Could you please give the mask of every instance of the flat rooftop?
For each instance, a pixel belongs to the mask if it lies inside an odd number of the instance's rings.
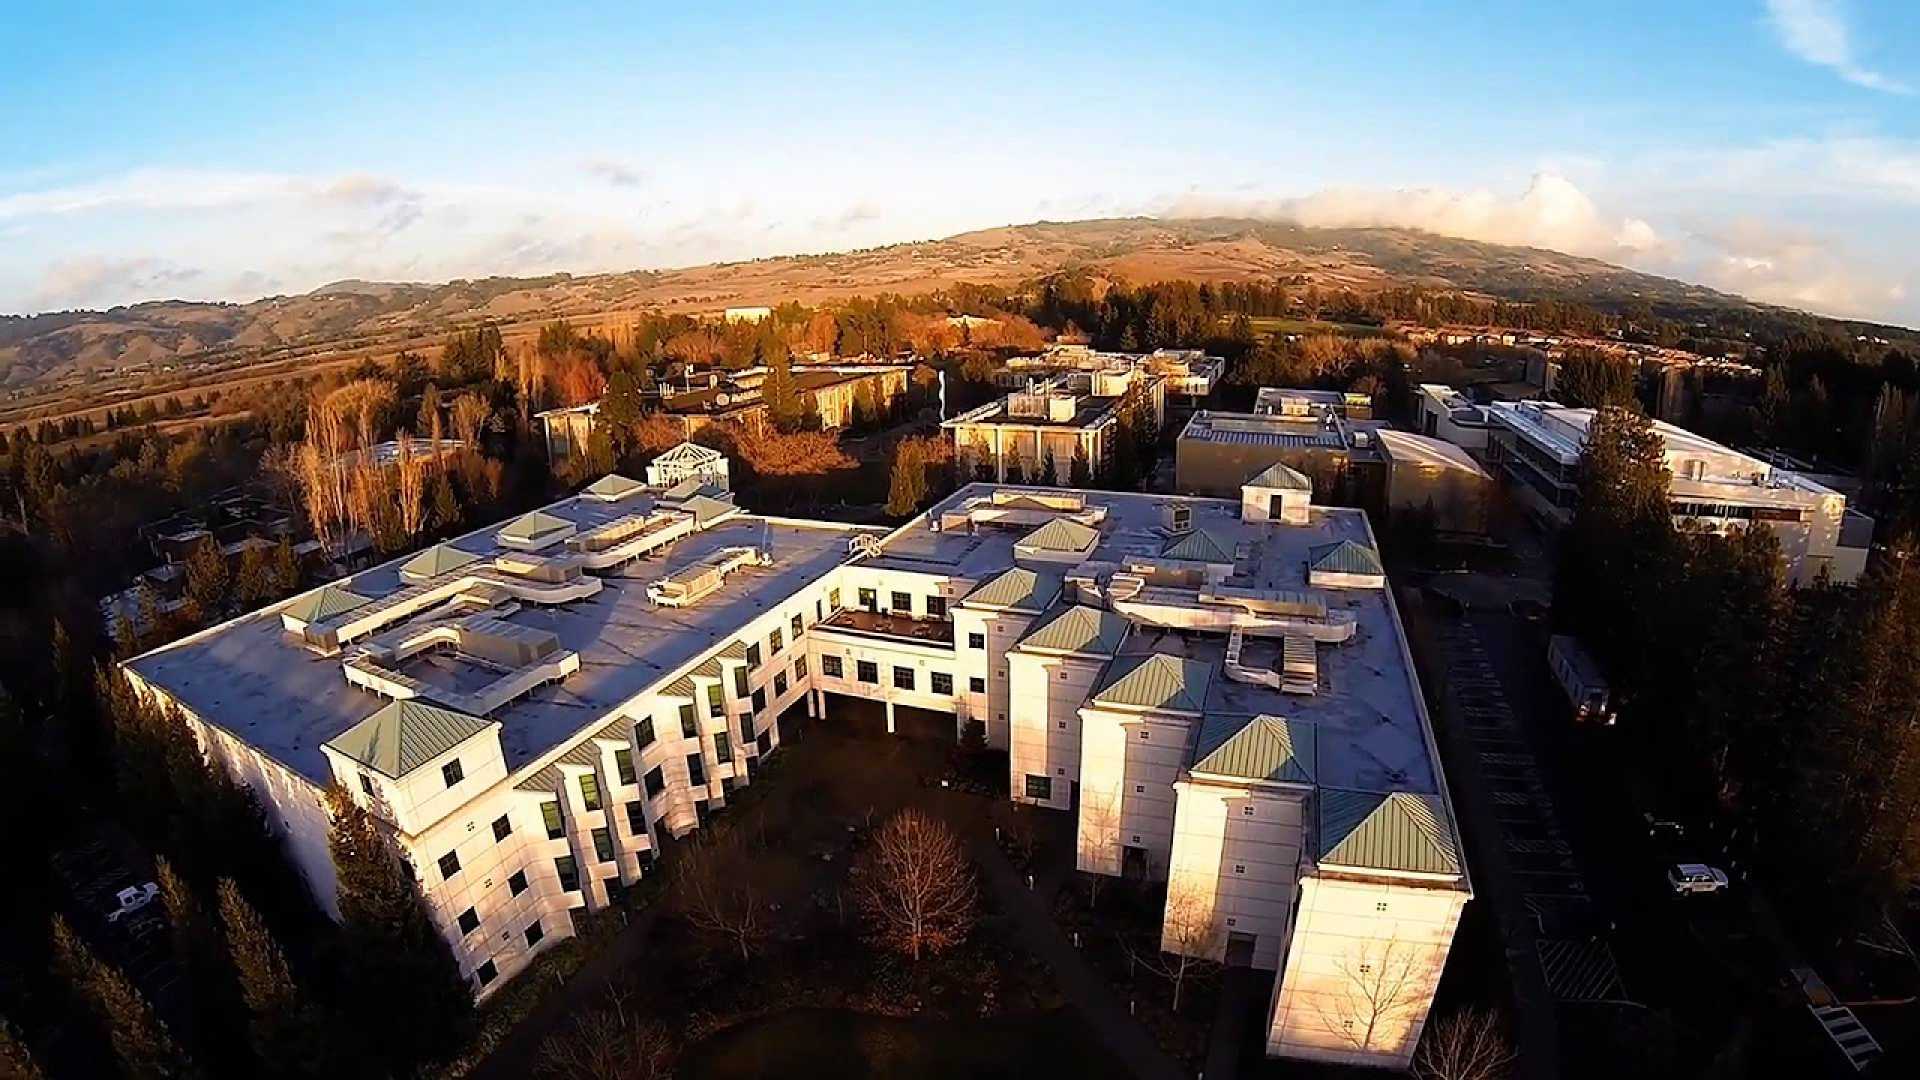
[[[1085,506],[1106,511],[1090,561],[1119,563],[1129,556],[1159,556],[1175,537],[1164,516],[1168,503],[1183,502],[1191,512],[1189,529],[1202,531],[1236,554],[1236,575],[1226,584],[1243,588],[1304,593],[1324,601],[1331,616],[1354,620],[1355,632],[1345,643],[1318,646],[1319,693],[1300,695],[1227,677],[1224,666],[1227,637],[1223,632],[1189,632],[1136,624],[1111,667],[1124,670],[1131,657],[1156,651],[1202,661],[1213,669],[1206,705],[1209,724],[1265,714],[1313,723],[1318,731],[1316,782],[1335,787],[1439,793],[1439,776],[1422,723],[1416,678],[1406,658],[1402,625],[1385,589],[1317,588],[1308,584],[1308,566],[1315,550],[1348,539],[1378,550],[1363,510],[1314,506],[1305,526],[1242,521],[1237,501],[1087,490]],[[1015,564],[1013,545],[1035,526],[941,532],[919,523],[892,538],[864,564],[881,568],[946,574],[982,583]],[[1020,491],[1018,487],[978,483],[969,485],[932,508],[930,523],[996,491]],[[1243,663],[1278,667],[1279,638],[1247,636]]]
[[[493,711],[509,770],[519,768],[721,643],[753,617],[786,600],[845,560],[854,527],[822,522],[817,527],[742,515],[716,524],[603,579],[604,587],[593,597],[554,606],[527,604],[503,618],[514,626],[550,632],[580,659],[580,671]],[[383,698],[349,684],[342,672],[343,654],[319,655],[284,629],[279,613],[289,600],[130,660],[129,668],[211,724],[223,728],[318,784],[332,779],[321,745],[383,707]],[[645,585],[726,547],[761,546],[772,552],[772,566],[739,568],[713,593],[686,608],[657,607],[646,596]],[[575,496],[542,509],[585,530],[617,518],[654,509],[651,495],[611,504]],[[400,558],[336,582],[375,601],[401,589]],[[463,686],[479,677],[461,664],[427,655],[412,658],[409,673],[436,685]],[[488,558],[506,552],[494,539],[501,522],[450,541],[458,549]]]

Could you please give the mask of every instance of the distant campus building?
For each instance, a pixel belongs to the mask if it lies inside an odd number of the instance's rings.
[[[1811,584],[1824,572],[1833,582],[1852,582],[1864,572],[1874,520],[1848,508],[1846,496],[1803,474],[1729,448],[1664,421],[1653,420],[1654,429],[1663,441],[1665,463],[1670,474],[1670,500],[1675,518],[1720,530],[1748,523],[1766,523],[1779,538],[1790,583]],[[1486,407],[1490,426],[1486,452],[1488,462],[1509,480],[1511,489],[1523,504],[1555,525],[1571,522],[1578,500],[1578,463],[1595,410],[1560,406],[1551,402],[1500,402]]]
[[[707,371],[655,386],[646,396],[650,407],[679,422],[687,439],[715,422],[730,422],[756,429],[766,422],[766,406],[761,393],[768,369],[758,366],[730,373]],[[856,400],[865,391],[887,411],[908,391],[910,365],[795,365],[792,370],[796,390],[818,413],[822,428],[834,429],[850,426],[856,418]],[[599,402],[539,412],[550,461],[561,462],[581,451],[590,440],[599,410]]]
[[[1075,816],[1077,866],[1088,872],[1168,881],[1163,945],[1275,973],[1264,1044],[1271,1055],[1405,1068],[1418,1041],[1470,887],[1455,817],[1399,617],[1364,513],[1321,505],[1284,465],[1249,479],[1228,500],[972,483],[896,530],[754,516],[734,505],[712,451],[679,447],[657,459],[646,484],[610,474],[571,498],[316,589],[125,662],[134,684],[183,710],[212,759],[257,794],[321,903],[335,904],[322,788],[335,782],[391,826],[418,872],[428,906],[477,995],[486,996],[648,871],[664,840],[700,828],[781,749],[783,715],[798,708],[831,724],[850,698],[882,703],[887,732],[952,739],[972,720],[1009,756],[1013,799]]]

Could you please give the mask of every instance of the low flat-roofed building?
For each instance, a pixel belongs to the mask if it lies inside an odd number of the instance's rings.
[[[1385,467],[1385,510],[1392,515],[1408,513],[1430,514],[1433,527],[1443,533],[1486,534],[1494,483],[1492,475],[1460,446],[1435,437],[1383,428],[1374,433]]]
[[[1789,581],[1797,586],[1812,583],[1824,573],[1835,582],[1851,582],[1864,572],[1873,526],[1872,519],[1849,509],[1845,496],[1802,474],[1727,447],[1664,421],[1652,420],[1670,476],[1669,496],[1675,518],[1718,531],[1749,523],[1765,523],[1779,538]],[[1507,480],[1516,497],[1538,516],[1558,526],[1571,522],[1578,503],[1578,464],[1595,410],[1537,401],[1490,404],[1492,427],[1486,456],[1490,466]]]
[[[1486,407],[1475,403],[1457,389],[1443,384],[1425,383],[1418,386],[1416,402],[1418,430],[1425,435],[1442,439],[1468,450],[1481,451],[1486,447],[1491,422]]]
[[[1255,414],[1302,418],[1317,418],[1328,415],[1356,421],[1372,420],[1373,416],[1372,398],[1366,394],[1350,392],[1291,388],[1261,387],[1256,391]]]
[[[573,929],[572,911],[605,907],[650,868],[665,839],[699,828],[779,750],[787,709],[835,722],[847,697],[882,703],[885,733],[953,739],[974,720],[1008,756],[1013,798],[1075,816],[1076,864],[1085,872],[1168,880],[1163,947],[1275,973],[1274,1003],[1264,1021],[1269,1054],[1404,1068],[1416,1045],[1470,885],[1452,808],[1401,623],[1363,511],[1314,505],[1304,477],[1276,464],[1233,500],[972,483],[894,531],[754,516],[724,501],[609,475],[576,496],[324,586],[125,662],[135,686],[180,708],[215,763],[256,793],[323,906],[335,904],[322,789],[335,782],[387,823],[418,871],[427,904],[477,995],[485,996]],[[1347,975],[1379,962],[1395,965],[1401,1008],[1356,1040]]]
[[[1385,422],[1349,418],[1337,404],[1322,403],[1312,408],[1294,407],[1263,413],[1196,412],[1182,430],[1176,444],[1175,487],[1180,493],[1232,498],[1248,478],[1275,464],[1285,464],[1311,478],[1318,500],[1352,506],[1378,506],[1384,480],[1383,464],[1374,435]]]

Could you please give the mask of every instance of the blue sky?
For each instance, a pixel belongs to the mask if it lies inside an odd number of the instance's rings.
[[[878,3],[776,8],[381,4],[292,11],[251,6],[31,4],[0,7],[9,63],[0,69],[0,312],[105,305],[166,296],[229,299],[302,291],[345,277],[413,280],[662,266],[862,246],[1032,220],[1132,214],[1248,213],[1332,225],[1390,224],[1575,251],[1815,310],[1920,324],[1920,5],[1856,0],[1572,4],[1359,2],[1337,5],[964,5],[950,14]]]

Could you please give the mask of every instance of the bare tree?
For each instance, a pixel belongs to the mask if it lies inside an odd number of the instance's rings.
[[[1422,1080],[1502,1080],[1509,1075],[1511,1064],[1518,1058],[1498,1014],[1490,1011],[1467,1009],[1452,1013],[1427,1027],[1413,1062],[1413,1073]]]
[[[866,918],[873,938],[880,944],[918,960],[926,953],[937,953],[963,940],[976,919],[978,899],[975,877],[960,840],[947,826],[915,808],[898,812],[877,829],[851,876],[852,900]]]
[[[626,992],[618,989],[609,992],[605,1003],[585,1013],[563,1032],[549,1037],[542,1043],[536,1067],[538,1074],[569,1080],[664,1080],[672,1074],[675,1052],[674,1040],[667,1029],[654,1020],[641,1016],[629,1005]]]
[[[1338,990],[1315,1005],[1329,1029],[1360,1051],[1375,1052],[1382,1049],[1375,1041],[1398,1030],[1401,1021],[1425,1008],[1431,998],[1436,971],[1430,952],[1395,940],[1379,946],[1365,942],[1341,957],[1334,965],[1341,982]]]
[[[412,437],[404,431],[399,434],[397,444],[395,496],[401,533],[409,543],[416,538],[425,527],[427,511],[425,492],[433,450],[424,455],[417,452]]]
[[[744,962],[750,962],[754,946],[768,935],[771,920],[767,901],[753,881],[751,858],[738,837],[729,831],[714,830],[698,834],[677,861],[676,876],[680,906],[687,920],[699,929],[731,940]]]
[[[1097,906],[1099,893],[1108,876],[1104,871],[1115,864],[1119,843],[1120,816],[1117,797],[1113,793],[1095,794],[1083,795],[1077,826],[1077,864],[1088,880],[1089,907]]]
[[[1210,897],[1195,887],[1177,882],[1170,883],[1159,942],[1155,948],[1137,948],[1123,936],[1120,943],[1132,963],[1168,980],[1173,988],[1172,1009],[1178,1013],[1185,985],[1191,979],[1214,970],[1220,965],[1214,957],[1220,943],[1221,931],[1215,920]]]

